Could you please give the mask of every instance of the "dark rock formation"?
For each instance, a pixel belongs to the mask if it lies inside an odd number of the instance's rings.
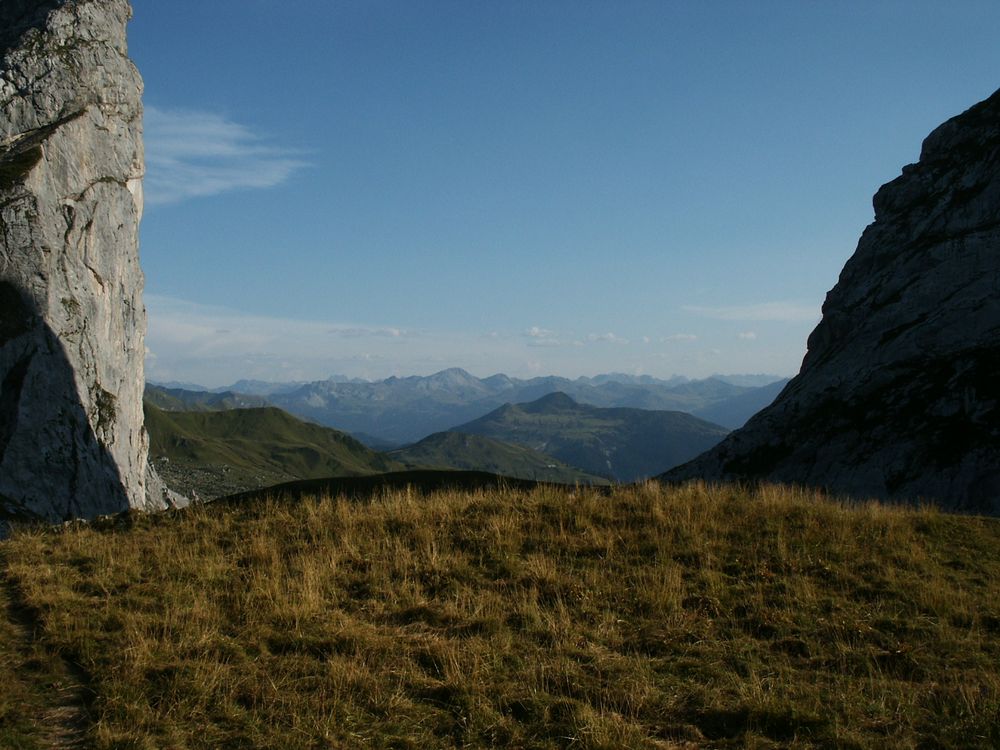
[[[50,520],[92,516],[133,508],[163,508],[169,500],[162,485],[148,469],[142,403],[145,313],[141,297],[143,277],[138,264],[137,229],[142,210],[141,78],[127,56],[125,26],[132,13],[127,0],[0,0],[0,377],[0,517],[33,517]]]
[[[1000,514],[1000,96],[999,92],[937,128],[924,142],[919,163],[905,167],[901,176],[881,188],[874,197],[875,217],[824,304],[822,320],[811,335],[802,368],[774,402],[716,448],[663,476],[670,482],[699,477],[713,480],[762,479],[824,487],[838,493],[903,501],[931,500],[946,508]]]

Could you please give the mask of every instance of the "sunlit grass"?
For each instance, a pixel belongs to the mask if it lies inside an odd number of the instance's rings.
[[[845,506],[804,491],[773,487],[751,490],[695,484],[673,489],[651,484],[605,492],[551,489],[441,493],[392,492],[363,503],[331,498],[198,507],[172,516],[136,517],[127,525],[21,532],[0,548],[7,575],[40,618],[45,646],[75,661],[91,676],[96,720],[90,735],[98,748],[531,747],[987,747],[1000,745],[1000,530],[996,521],[872,505]]]

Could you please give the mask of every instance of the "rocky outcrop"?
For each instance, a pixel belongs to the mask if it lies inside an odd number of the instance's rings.
[[[51,520],[94,516],[131,508],[160,509],[170,502],[161,483],[148,470],[142,403],[145,314],[141,296],[144,280],[138,263],[137,232],[142,206],[141,78],[127,55],[125,29],[132,12],[127,0],[0,0],[0,315],[0,518],[28,516]]]
[[[764,479],[823,487],[849,495],[906,501],[929,500],[953,509],[1000,514],[1000,99],[1000,92],[940,126],[924,142],[919,162],[904,168],[901,176],[881,188],[874,197],[875,217],[824,303],[822,320],[811,335],[801,370],[773,403],[717,447],[663,477],[673,482],[698,477],[713,480]]]

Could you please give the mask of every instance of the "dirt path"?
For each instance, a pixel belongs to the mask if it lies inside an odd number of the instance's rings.
[[[47,649],[39,636],[40,628],[36,613],[23,602],[16,584],[7,574],[5,560],[0,552],[0,747],[81,749],[89,747],[86,730],[92,721],[88,707],[92,693],[87,687],[88,679],[84,671],[60,655]]]

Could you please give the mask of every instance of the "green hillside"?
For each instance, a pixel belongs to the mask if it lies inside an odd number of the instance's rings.
[[[401,466],[343,433],[299,420],[274,407],[220,411],[166,412],[146,402],[145,419],[150,438],[150,459],[169,486],[184,494],[195,493],[205,499],[294,480],[335,476],[358,476],[396,470]]]
[[[504,476],[565,484],[607,484],[608,480],[576,469],[554,458],[525,447],[499,441],[488,437],[451,432],[442,432],[430,436],[410,446],[388,452],[388,457],[403,464],[408,468],[419,467],[483,471]]]
[[[211,411],[256,408],[271,406],[265,397],[248,395],[227,391],[220,393],[193,391],[177,388],[168,388],[147,383],[144,390],[144,401],[166,411]]]
[[[409,486],[350,499],[328,493],[294,500],[214,503],[175,512],[16,532],[0,550],[0,748],[47,748],[234,750],[518,748],[599,750],[729,748],[851,750],[998,748],[1000,740],[1000,521],[873,505],[840,505],[811,492],[765,486],[754,488],[646,485],[612,488],[499,488],[422,493]]]
[[[555,393],[527,404],[506,405],[476,420],[453,428],[455,432],[480,435],[528,447],[590,473],[608,477],[621,482],[635,481],[657,475],[696,456],[715,445],[728,433],[727,429],[682,412],[657,411],[628,408],[603,408],[579,404],[563,393]]]
[[[370,475],[415,468],[480,471],[510,477],[568,484],[606,484],[608,480],[587,473],[531,449],[484,437],[444,433],[433,435],[412,446],[387,453],[373,451],[344,433],[302,421],[275,407],[218,411],[166,412],[147,402],[145,407],[151,459],[168,486],[182,493],[207,499],[298,480]]]

